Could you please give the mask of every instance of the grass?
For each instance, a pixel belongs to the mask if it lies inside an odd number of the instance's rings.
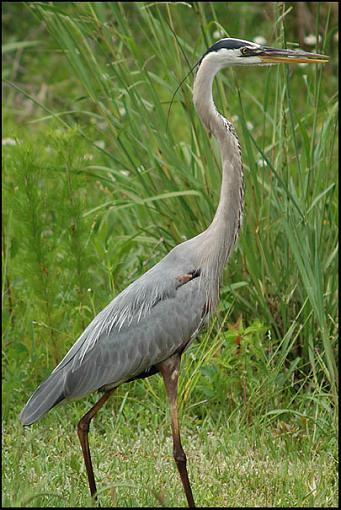
[[[6,3],[4,10],[4,62],[3,229],[3,506],[85,506],[90,504],[75,426],[96,396],[53,411],[39,424],[23,431],[17,417],[29,395],[61,358],[93,317],[117,294],[169,251],[173,246],[205,229],[213,216],[219,196],[220,166],[218,147],[205,133],[191,103],[191,75],[176,95],[168,118],[171,95],[190,67],[213,41],[226,34],[251,39],[262,34],[271,46],[291,46],[297,41],[297,4],[272,3],[105,3]],[[338,331],[337,100],[336,19],[328,2],[308,4],[314,23],[310,31],[324,34],[316,49],[332,56],[328,66],[254,68],[223,71],[214,83],[214,96],[219,110],[232,120],[241,139],[246,179],[245,217],[240,239],[227,267],[217,315],[183,359],[180,386],[183,439],[197,503],[206,506],[337,506],[337,335]],[[184,505],[184,499],[172,458],[168,413],[161,379],[157,376],[122,386],[92,426],[91,440],[102,505],[126,506]]]
[[[241,410],[226,420],[197,420],[183,416],[183,441],[188,459],[188,466],[197,505],[221,507],[330,507],[337,506],[337,485],[335,449],[335,438],[328,436],[314,442],[304,422],[288,425],[287,420],[280,420],[271,426],[264,427],[256,419],[252,427],[242,424]],[[90,436],[95,473],[101,505],[122,507],[159,506],[176,507],[186,506],[172,454],[172,445],[166,405],[157,406],[148,400],[135,401],[130,397],[123,399],[128,389],[127,385],[119,396],[113,398],[92,425]],[[86,485],[86,475],[75,430],[72,421],[77,419],[81,407],[86,411],[88,402],[61,408],[47,416],[39,428],[25,429],[25,434],[17,422],[11,430],[4,428],[3,447],[12,453],[4,466],[3,481],[11,489],[4,495],[3,506],[32,506],[81,507],[92,506]]]

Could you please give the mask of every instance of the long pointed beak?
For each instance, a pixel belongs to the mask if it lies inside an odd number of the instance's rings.
[[[265,63],[281,63],[279,62],[288,63],[327,63],[329,59],[328,56],[319,54],[311,53],[300,50],[279,49],[267,47],[263,47],[258,53],[258,57]]]

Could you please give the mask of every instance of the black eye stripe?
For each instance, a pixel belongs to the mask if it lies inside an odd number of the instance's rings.
[[[208,49],[207,53],[215,51],[217,51],[220,49],[238,49],[247,46],[248,42],[246,41],[241,40],[237,39],[226,38],[219,41],[214,44]]]
[[[237,39],[229,38],[225,38],[218,41],[209,48],[204,54],[198,62],[199,67],[205,56],[211,53],[219,51],[221,49],[233,50],[234,49],[241,49],[241,53],[245,55],[250,54],[254,49],[251,42],[246,41]]]

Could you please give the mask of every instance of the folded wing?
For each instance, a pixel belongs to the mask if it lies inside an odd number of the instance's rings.
[[[29,400],[20,416],[22,423],[27,425],[33,423],[55,405],[65,399],[79,398],[95,390],[114,387],[125,381],[135,378],[184,347],[199,328],[205,303],[204,289],[200,282],[200,270],[185,263],[174,263],[174,258],[168,256],[130,285],[96,316],[52,373],[38,388]]]

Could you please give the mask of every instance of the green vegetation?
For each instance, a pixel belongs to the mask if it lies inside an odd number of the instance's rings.
[[[337,202],[337,23],[332,3],[199,2],[195,3],[37,2],[32,4],[6,2],[4,6],[3,75],[5,79],[3,113],[3,506],[91,506],[81,452],[75,432],[76,423],[96,399],[96,395],[53,410],[39,424],[24,430],[17,418],[28,397],[59,361],[94,316],[119,292],[154,264],[175,245],[205,229],[213,217],[220,189],[220,158],[216,142],[207,136],[194,110],[191,96],[192,74],[178,91],[169,113],[170,100],[180,81],[213,41],[228,35],[252,40],[263,35],[269,45],[291,47],[304,35],[322,34],[316,45],[305,49],[329,54],[332,62],[325,66],[279,66],[221,71],[214,84],[217,108],[232,120],[241,139],[245,168],[246,192],[245,215],[240,239],[227,266],[217,315],[183,359],[180,386],[182,434],[196,501],[199,506],[337,507],[337,332],[338,233]],[[184,506],[185,500],[173,459],[167,403],[160,376],[122,385],[91,425],[90,440],[102,506]]]

